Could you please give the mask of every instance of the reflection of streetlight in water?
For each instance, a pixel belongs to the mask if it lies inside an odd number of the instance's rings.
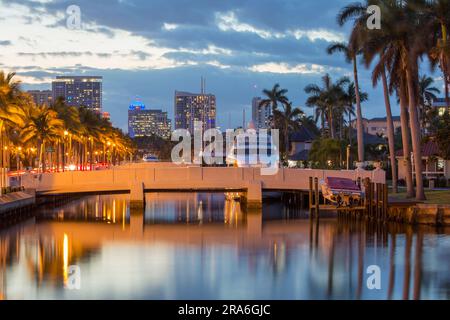
[[[68,286],[67,285],[68,277],[68,249],[69,251],[68,244],[68,237],[66,233],[64,233],[63,246],[63,271],[64,287]]]
[[[200,200],[199,205],[197,211],[197,217],[201,225],[203,222],[203,202],[204,201]]]

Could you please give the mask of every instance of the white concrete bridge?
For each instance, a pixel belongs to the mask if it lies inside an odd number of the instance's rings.
[[[35,189],[38,194],[55,194],[101,192],[129,192],[131,201],[143,201],[145,191],[188,191],[239,190],[247,193],[248,206],[257,206],[262,203],[262,190],[309,190],[309,177],[315,177],[322,179],[329,177],[341,177],[350,178],[354,180],[368,178],[377,183],[385,183],[385,171],[378,169],[373,171],[357,170],[346,171],[332,170],[295,169],[281,168],[276,175],[261,175],[259,168],[242,168],[179,166],[158,163],[160,164],[133,164],[116,167],[110,170],[62,172],[58,173],[30,174],[23,176],[22,181],[25,188]]]

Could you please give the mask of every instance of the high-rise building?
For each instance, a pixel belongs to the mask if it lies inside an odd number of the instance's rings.
[[[78,106],[76,107],[84,106],[100,114],[102,111],[102,82],[103,78],[99,76],[59,76],[52,82],[52,96],[54,101],[59,97],[63,97],[69,106]]]
[[[138,99],[129,106],[128,115],[128,132],[130,137],[141,137],[155,135],[159,136],[163,138],[170,138],[171,134],[171,122],[169,118],[168,120],[167,112],[163,112],[162,110],[156,110],[146,109],[146,106]]]
[[[252,100],[252,120],[256,129],[267,129],[270,127],[270,123],[272,114],[272,109],[270,105],[264,106],[260,106],[260,104],[262,100],[260,97],[254,97]]]
[[[41,106],[45,104],[46,105],[51,105],[53,100],[52,97],[52,91],[50,90],[45,90],[39,91],[41,90],[30,90],[26,92],[33,98],[33,99],[36,105]]]
[[[201,121],[203,124],[203,131],[216,127],[216,97],[212,94],[205,94],[202,85],[202,93],[198,94],[186,92],[175,91],[174,114],[175,114],[175,129],[187,129],[192,135],[194,131],[194,121]]]

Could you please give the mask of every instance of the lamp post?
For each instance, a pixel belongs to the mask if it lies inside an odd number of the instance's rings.
[[[346,155],[347,169],[348,171],[350,168],[350,157],[351,145],[347,145],[346,151]]]
[[[65,129],[64,134],[62,148],[62,171],[65,172],[66,156],[66,139],[69,134],[70,133],[66,130]]]
[[[16,156],[16,165],[17,175],[19,183],[19,186],[21,186],[21,177],[20,172],[21,168],[20,161],[20,154],[22,150],[22,147],[18,147],[17,149]]]
[[[108,153],[110,150],[109,149],[111,145],[111,143],[109,140],[107,143],[108,149]],[[108,161],[111,162],[111,160]],[[109,164],[110,164],[110,163],[109,162]]]

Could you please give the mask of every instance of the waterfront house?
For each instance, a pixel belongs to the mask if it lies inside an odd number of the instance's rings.
[[[450,159],[444,159],[441,155],[438,144],[435,141],[431,140],[422,145],[422,165],[423,175],[428,179],[441,179],[445,178],[447,182],[450,178]],[[396,153],[396,157],[398,161],[398,177],[400,180],[405,179],[406,175],[406,170],[405,163],[402,161],[403,157],[403,150],[398,150]],[[412,161],[413,171],[413,177],[415,173],[414,161]],[[412,155],[411,156],[411,160],[413,160]]]

